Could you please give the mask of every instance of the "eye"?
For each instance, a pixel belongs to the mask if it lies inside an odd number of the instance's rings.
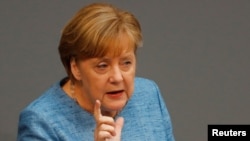
[[[130,61],[124,61],[124,63],[123,64],[127,66],[133,63]]]
[[[108,64],[103,62],[101,64],[100,62],[97,66],[98,69],[104,69],[108,67]]]
[[[97,64],[95,68],[95,70],[96,72],[101,74],[106,73],[109,69],[110,68],[109,64],[105,62],[100,62],[102,63]]]
[[[125,60],[121,62],[121,67],[124,71],[128,70],[131,66],[132,65],[132,61],[130,60]]]

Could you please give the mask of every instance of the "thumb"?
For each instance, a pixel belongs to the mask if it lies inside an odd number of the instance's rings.
[[[115,128],[116,136],[121,136],[121,132],[124,124],[124,118],[123,117],[119,117],[116,121],[115,124]]]

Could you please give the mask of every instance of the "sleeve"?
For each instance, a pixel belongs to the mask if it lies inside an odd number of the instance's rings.
[[[25,110],[20,114],[19,118],[18,133],[17,137],[17,141],[57,141],[58,139],[56,135],[54,130],[45,118],[42,118],[42,116],[35,112],[33,111]]]
[[[174,137],[172,124],[169,112],[168,111],[166,105],[162,96],[159,88],[155,82],[153,80],[153,83],[155,86],[157,92],[159,103],[161,110],[163,122],[167,124],[164,124],[165,126],[167,138],[167,141],[175,141]]]

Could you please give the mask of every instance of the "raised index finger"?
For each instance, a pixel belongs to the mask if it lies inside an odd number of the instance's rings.
[[[99,120],[102,116],[101,111],[101,104],[99,100],[96,100],[94,108],[94,117],[97,123]]]

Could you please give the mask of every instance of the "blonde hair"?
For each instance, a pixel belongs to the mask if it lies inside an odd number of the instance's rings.
[[[128,47],[136,52],[137,47],[142,46],[142,37],[140,25],[136,18],[130,13],[117,8],[109,4],[101,4],[95,3],[82,8],[76,14],[69,22],[63,30],[59,46],[59,52],[61,60],[69,76],[72,77],[70,66],[70,61],[73,59],[86,59],[96,57],[102,57],[111,51],[115,51],[115,55],[119,55],[124,49],[114,46],[110,46],[110,42],[120,42],[117,40],[122,40],[118,37],[125,34],[134,45],[133,47]]]

